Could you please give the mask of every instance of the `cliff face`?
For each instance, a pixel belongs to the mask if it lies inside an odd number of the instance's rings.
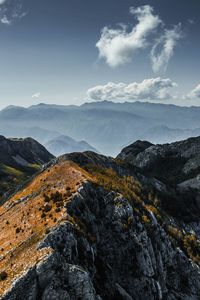
[[[149,176],[153,176],[168,184],[175,186],[175,185],[192,178],[197,176],[200,172],[200,137],[192,138],[182,141],[169,144],[158,145],[154,145],[150,143],[143,141],[138,141],[127,147],[123,149],[117,158],[128,162],[132,165],[138,168],[143,171]]]
[[[181,250],[173,245],[165,228],[158,223],[153,213],[145,210],[145,214],[149,220],[147,223],[143,222],[129,201],[119,194],[112,192],[106,192],[101,188],[96,188],[90,183],[85,183],[74,195],[67,207],[68,214],[76,220],[77,224],[73,225],[67,222],[58,225],[43,239],[38,248],[50,247],[53,251],[50,255],[33,267],[16,282],[10,291],[2,299],[77,299],[165,299],[200,299],[200,278],[199,267],[190,260]]]
[[[163,209],[160,190],[175,201],[181,201],[182,196],[174,195],[175,191],[166,185],[139,172],[137,168],[129,166],[123,162],[88,152],[84,154],[71,154],[60,158],[51,163],[22,190],[15,195],[0,209],[2,254],[0,261],[0,267],[4,272],[4,280],[1,273],[1,300],[70,299],[74,300],[103,299],[141,300],[146,299],[154,300],[161,299],[173,300],[180,299],[200,299],[200,227],[199,222],[188,219],[187,223],[179,216],[178,218]],[[20,220],[20,228],[16,223],[16,219]],[[192,200],[188,197],[188,203]],[[167,188],[171,189],[168,194]]]

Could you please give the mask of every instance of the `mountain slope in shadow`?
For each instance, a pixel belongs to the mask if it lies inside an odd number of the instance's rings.
[[[0,199],[3,199],[6,192],[9,192],[14,189],[18,185],[23,182],[35,173],[39,171],[43,165],[55,157],[47,151],[43,146],[36,141],[31,138],[19,139],[7,139],[3,136],[0,136],[0,191],[1,189]]]

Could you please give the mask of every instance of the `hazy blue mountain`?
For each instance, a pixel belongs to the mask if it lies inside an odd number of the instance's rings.
[[[71,105],[67,106],[59,105],[50,105],[42,103],[28,108],[10,106],[0,112],[0,134],[16,137],[25,136],[31,136],[44,144],[58,136],[62,135],[69,136],[78,141],[83,140],[85,141],[101,152],[110,155],[116,155],[123,147],[133,141],[140,139],[146,139],[154,143],[164,143],[184,139],[191,136],[196,136],[200,134],[200,107],[181,107],[173,105],[157,104],[145,102],[135,102],[115,103],[108,101],[86,103],[80,106]]]
[[[143,134],[141,138],[145,140],[148,140],[153,143],[165,143],[178,141],[183,140],[189,137],[196,137],[200,135],[200,128],[194,129],[195,130],[189,129],[182,129],[170,128],[164,125],[159,125],[154,127],[153,127],[148,130]]]
[[[50,152],[56,156],[59,156],[66,153],[78,152],[91,151],[98,152],[97,150],[86,142],[84,141],[77,141],[68,136],[62,136],[59,136],[49,141],[45,144],[46,149]]]
[[[1,134],[3,133],[5,136],[9,137],[13,137],[22,138],[31,137],[35,139],[39,142],[43,144],[56,137],[59,136],[59,132],[47,130],[47,129],[42,128],[35,126],[37,127],[27,127],[20,125],[21,126],[17,126],[6,124],[7,125],[3,125],[5,124],[1,125]]]

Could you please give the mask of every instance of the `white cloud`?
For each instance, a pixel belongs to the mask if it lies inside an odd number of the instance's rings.
[[[2,24],[10,25],[12,23],[11,20],[8,19],[6,15],[3,16],[3,18],[2,16],[0,20]]]
[[[146,79],[139,83],[136,82],[128,84],[122,83],[116,83],[110,82],[105,85],[101,85],[91,88],[87,91],[87,95],[90,99],[97,100],[112,100],[116,101],[118,100],[122,101],[127,100],[163,100],[168,99],[173,97],[169,92],[170,89],[175,87],[178,85],[169,79],[163,79],[159,77],[157,78]]]
[[[192,25],[195,24],[195,20],[193,19],[188,19],[188,23]]]
[[[0,0],[0,5],[4,4],[7,0]]]
[[[176,25],[171,29],[167,29],[164,23],[159,16],[155,14],[152,6],[148,5],[144,5],[136,8],[132,7],[130,9],[130,13],[137,19],[137,24],[129,30],[129,26],[122,24],[116,29],[107,26],[102,29],[100,40],[95,44],[99,51],[99,58],[103,58],[110,67],[116,67],[127,63],[131,61],[139,50],[152,47],[151,54],[151,59],[153,71],[156,73],[166,71],[168,64],[174,53],[175,48],[178,42],[183,36],[181,24]],[[155,40],[155,34],[159,34],[159,37]]]
[[[177,44],[178,40],[180,40],[183,36],[183,34],[181,28],[181,24],[179,24],[175,26],[170,30],[165,30],[163,35],[158,39],[152,49],[151,54],[151,59],[153,71],[158,74],[160,71],[166,71],[169,61],[173,55],[174,53],[174,49]]]
[[[186,97],[186,98],[195,99],[200,99],[200,84],[198,84]]]
[[[148,44],[147,38],[162,22],[159,17],[160,16],[155,15],[152,6],[146,5],[136,8],[130,7],[130,13],[136,18],[138,22],[136,26],[129,32],[127,26],[121,25],[119,29],[113,29],[108,27],[104,27],[101,33],[100,39],[96,45],[99,51],[99,57],[104,58],[109,66],[114,67],[124,64],[130,61],[134,55],[137,50],[146,48]]]
[[[27,12],[23,12],[23,8],[22,1],[20,0],[14,0],[16,1],[10,0],[0,0],[0,7],[1,5],[0,12],[0,23],[4,25],[11,25],[15,20],[20,19],[26,16]]]
[[[41,93],[39,92],[34,94],[33,93],[32,98],[39,98],[41,95]]]

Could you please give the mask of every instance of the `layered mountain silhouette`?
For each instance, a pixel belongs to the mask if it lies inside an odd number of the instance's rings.
[[[67,154],[51,159],[51,154],[47,164],[14,193],[7,195],[6,201],[0,208],[0,294],[2,300],[23,299],[84,299],[118,299],[133,300],[148,299],[152,300],[163,299],[200,299],[200,278],[199,270],[200,262],[199,199],[199,167],[200,137],[169,144],[155,145],[150,142],[139,140],[124,148],[116,158],[102,155],[91,151]],[[45,150],[35,153],[36,142],[31,142],[28,148],[33,160],[41,163],[41,155]],[[24,154],[23,159],[28,161],[28,157]]]
[[[157,104],[140,102],[128,103],[115,103],[107,101],[100,102],[88,103],[78,106],[73,105],[67,106],[40,104],[26,108],[10,106],[0,112],[0,122],[1,134],[6,136],[21,137],[31,136],[44,145],[49,141],[63,135],[67,136],[77,141],[84,141],[102,153],[114,156],[118,154],[124,147],[137,140],[147,140],[153,143],[166,143],[185,139],[192,136],[200,136],[200,107],[181,107],[173,105]]]
[[[76,152],[93,151],[98,152],[97,150],[86,142],[84,141],[77,141],[67,136],[59,136],[49,141],[45,144],[45,147],[52,153],[56,156],[59,156],[66,153]]]

